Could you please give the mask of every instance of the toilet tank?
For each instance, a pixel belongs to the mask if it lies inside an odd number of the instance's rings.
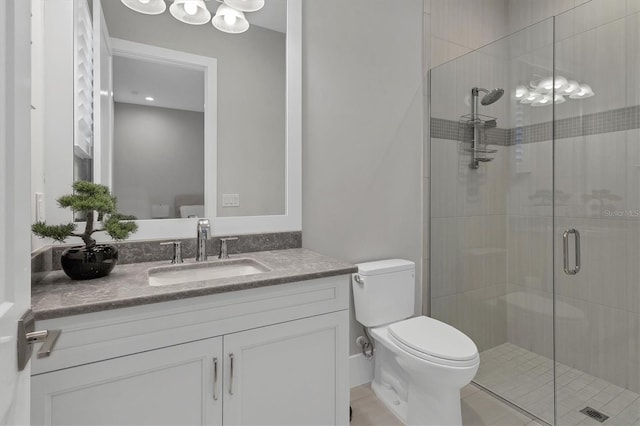
[[[357,264],[358,272],[352,275],[352,281],[356,320],[367,327],[373,327],[401,320],[413,316],[414,312],[415,284],[415,264],[410,261],[399,259],[390,259]]]

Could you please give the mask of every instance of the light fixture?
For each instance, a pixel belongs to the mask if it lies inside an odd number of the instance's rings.
[[[562,95],[571,95],[580,91],[580,85],[577,81],[573,80],[569,80],[568,83],[567,87],[562,91],[557,91]]]
[[[265,0],[224,0],[224,3],[230,7],[242,12],[254,12],[259,10],[265,5]]]
[[[546,78],[541,80],[536,86],[532,84],[537,92],[547,94],[551,93],[555,88],[555,91],[562,91],[566,89],[569,85],[569,84],[566,78],[562,76],[556,76],[555,80],[551,77]]]
[[[166,9],[166,5],[164,0],[121,0],[122,3],[129,8],[137,12],[150,15],[155,15],[163,13]]]
[[[552,101],[552,99],[551,95],[543,95],[539,98],[530,104],[534,107],[550,105]]]
[[[580,86],[580,90],[575,93],[571,94],[569,97],[572,99],[581,99],[588,98],[594,96],[594,93],[590,86],[586,84],[581,84]]]
[[[522,98],[520,102],[523,104],[531,104],[542,99],[545,96],[541,94],[536,92],[529,92],[527,95]]]
[[[566,102],[566,100],[564,96],[559,94],[555,94],[554,99],[554,103],[557,104],[561,104],[565,102]]]
[[[589,84],[581,84],[575,80],[569,80],[560,75],[553,77],[548,77],[538,80],[531,81],[528,86],[520,85],[516,87],[514,95],[515,100],[519,100],[523,104],[530,104],[537,107],[564,103],[568,99],[564,98],[567,96],[571,99],[582,99],[591,97],[595,95]]]
[[[528,91],[527,87],[520,85],[522,86],[517,86],[515,92],[515,99],[520,100],[525,98],[529,93],[529,89]]]
[[[156,99],[152,98],[154,97],[149,96],[145,97],[145,100],[148,101],[153,101]]]
[[[246,12],[254,12],[263,8],[265,4],[265,0],[216,0],[220,4],[217,9],[215,16],[212,18],[204,0],[174,0],[169,9],[172,16],[181,22],[193,25],[201,25],[206,24],[210,19],[213,26],[221,31],[232,34],[237,34],[242,33],[248,30],[250,25],[244,14]],[[163,13],[166,9],[165,0],[120,0],[124,5],[133,10],[140,13],[154,15]]]
[[[237,10],[225,4],[221,4],[218,8],[211,22],[214,27],[223,32],[235,34],[242,33],[248,30],[249,24],[245,17],[243,12]]]
[[[175,0],[173,4],[170,7],[170,12],[173,17],[184,23],[195,25],[201,25],[205,24],[211,20],[211,14],[207,8],[203,0]]]

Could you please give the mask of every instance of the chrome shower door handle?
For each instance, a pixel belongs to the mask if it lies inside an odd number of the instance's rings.
[[[564,272],[569,275],[576,275],[580,270],[581,266],[580,243],[580,235],[579,231],[573,228],[571,228],[564,231],[563,236],[563,260]],[[574,235],[575,251],[575,265],[573,269],[569,269],[569,237],[570,233]]]

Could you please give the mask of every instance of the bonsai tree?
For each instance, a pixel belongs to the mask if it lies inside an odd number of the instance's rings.
[[[74,194],[60,197],[57,201],[59,206],[63,208],[68,208],[83,215],[86,223],[84,233],[76,233],[76,223],[71,223],[60,225],[48,225],[44,222],[37,222],[32,225],[32,232],[40,237],[52,239],[59,242],[63,242],[70,237],[78,237],[82,239],[87,249],[93,248],[97,244],[92,235],[97,232],[105,232],[115,240],[123,240],[127,238],[138,229],[138,225],[131,221],[136,217],[117,214],[116,199],[110,192],[108,187],[86,181],[78,181],[73,184]],[[94,221],[96,213],[98,221],[103,225],[99,229],[95,227]]]

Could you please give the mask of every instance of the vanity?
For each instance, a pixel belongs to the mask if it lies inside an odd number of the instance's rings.
[[[302,0],[269,0],[266,7],[278,7],[284,18],[281,30],[258,26],[257,14],[248,16],[253,28],[242,35],[219,34],[211,25],[191,26],[177,21],[168,13],[145,17],[115,0],[32,0],[32,151],[40,154],[33,159],[34,219],[56,224],[73,222],[73,215],[58,208],[56,200],[78,179],[110,186],[119,201],[119,213],[137,216],[138,229],[128,251],[123,249],[120,256],[147,255],[148,244],[181,239],[185,251],[196,249],[191,240],[200,217],[212,220],[212,237],[266,235],[259,245],[267,245],[273,233],[302,231],[301,178]],[[50,271],[32,287],[32,306],[38,330],[62,330],[50,356],[31,358],[31,423],[53,425],[258,425],[348,424],[349,413],[348,340],[350,275],[356,267],[301,248],[261,249],[231,256],[230,261],[192,262],[176,268],[164,260],[122,262],[108,277],[73,283],[60,271]],[[192,98],[197,106],[181,103],[190,83],[199,83]],[[176,127],[165,128],[141,119],[140,113],[159,118],[155,123],[176,123]],[[169,81],[157,80],[169,67],[180,74]],[[83,133],[73,129],[82,119],[93,124]],[[51,241],[33,240],[32,249],[47,248]],[[84,99],[75,99],[80,82]],[[121,78],[141,74],[140,81]],[[135,62],[137,72],[126,71]]]
[[[32,305],[38,329],[58,329],[62,332],[50,356],[32,359],[32,424],[63,425],[179,425],[257,425],[348,424],[349,389],[348,366],[348,319],[350,273],[355,272],[356,267],[305,249],[289,249],[233,255],[228,261],[194,262],[192,258],[176,268],[165,261],[120,265],[110,276],[85,282],[70,281],[61,271],[52,271],[33,288]],[[258,272],[206,279],[151,285],[155,278],[183,269],[233,268],[251,264]]]

